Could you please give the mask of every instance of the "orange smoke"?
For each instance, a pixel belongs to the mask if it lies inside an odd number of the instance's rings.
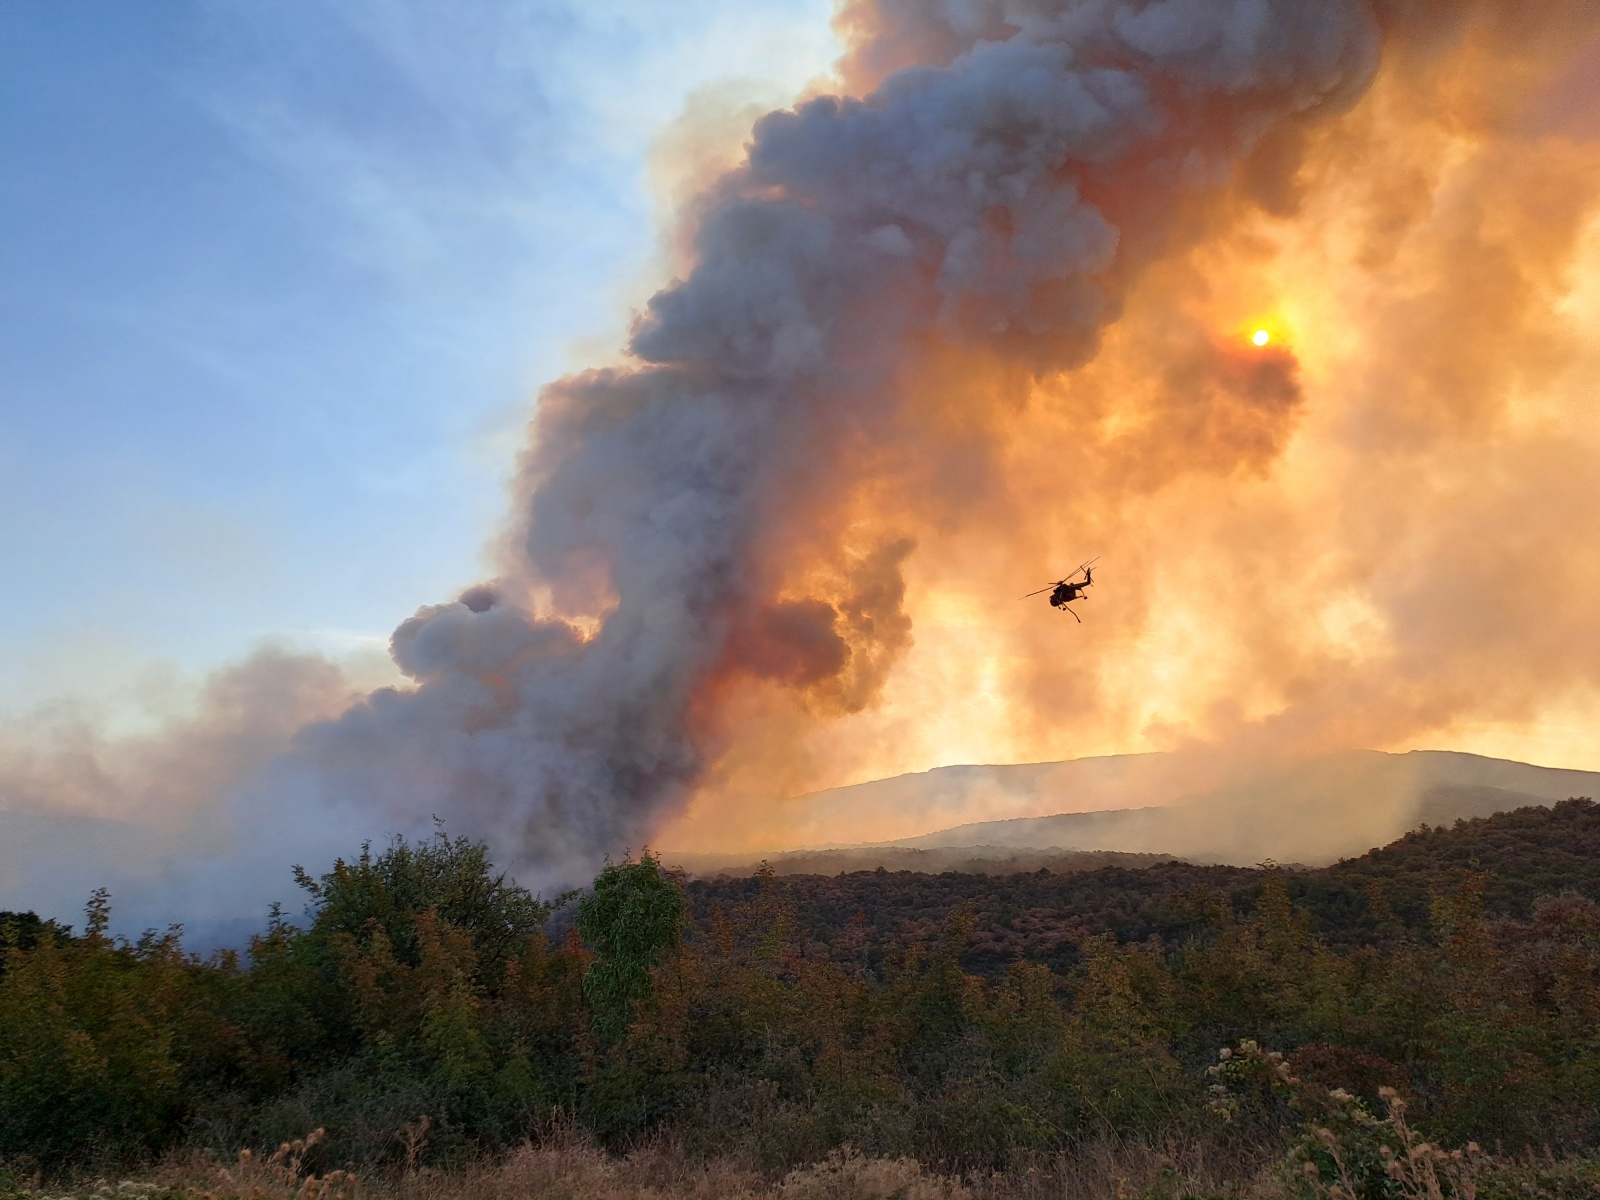
[[[1140,220],[1137,170],[1083,188],[1118,225],[1168,240],[1167,252],[1126,281],[1120,315],[1063,370],[1001,340],[981,348],[929,333],[902,364],[897,384],[910,399],[881,443],[841,449],[849,465],[771,533],[773,567],[794,597],[810,596],[834,546],[905,546],[905,619],[874,664],[882,690],[872,704],[824,702],[835,675],[804,663],[838,662],[846,621],[784,608],[738,652],[763,667],[718,685],[718,763],[683,819],[659,835],[672,846],[728,850],[788,844],[799,818],[773,801],[808,790],[952,762],[1024,761],[1204,745],[1239,761],[1358,747],[1401,749],[1431,743],[1597,768],[1593,735],[1600,703],[1600,421],[1600,122],[1600,10],[1561,3],[1437,6],[1438,16],[1387,17],[1383,62],[1369,90],[1341,115],[1287,124],[1235,167],[1226,186],[1197,196],[1154,231]],[[861,38],[844,74],[862,88],[913,62],[947,61],[960,47],[915,7],[855,3],[840,20]],[[1020,595],[1097,553],[1103,555],[1079,625]],[[840,826],[830,841],[918,832]]]

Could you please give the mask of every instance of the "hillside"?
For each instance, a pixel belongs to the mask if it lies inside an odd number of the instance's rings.
[[[948,847],[921,847],[890,845],[781,852],[754,863],[749,855],[675,854],[671,859],[672,865],[691,877],[749,877],[765,866],[778,875],[829,875],[880,870],[926,874],[957,873],[987,875],[1007,875],[1045,870],[1058,874],[1095,870],[1106,866],[1147,867],[1171,859],[1171,855],[1100,850],[1083,851],[1052,847],[1034,848],[997,845],[960,845]]]
[[[1600,900],[1600,805],[1579,798],[1547,807],[1526,807],[1484,818],[1458,821],[1451,827],[1426,827],[1412,832],[1393,843],[1305,877],[1321,885],[1364,894],[1373,884],[1381,887],[1385,900],[1405,921],[1416,926],[1425,920],[1429,894],[1469,873],[1484,876],[1486,912],[1525,919],[1536,898],[1570,890]]]
[[[1145,867],[1110,866],[1067,873],[1045,870],[1007,875],[865,871],[835,875],[780,875],[772,885],[814,940],[836,959],[874,964],[909,945],[935,938],[951,912],[966,906],[974,916],[974,938],[961,957],[964,968],[981,974],[996,975],[1019,959],[1066,969],[1078,960],[1077,943],[1088,935],[1111,932],[1122,943],[1158,936],[1168,943],[1193,935],[1205,924],[1211,897],[1224,898],[1237,913],[1252,912],[1267,870],[1169,860]],[[1309,911],[1315,931],[1336,944],[1366,944],[1395,931],[1381,910],[1385,902],[1403,930],[1426,929],[1431,895],[1451,892],[1468,874],[1485,877],[1484,907],[1489,915],[1526,917],[1534,897],[1572,891],[1600,900],[1600,806],[1584,800],[1571,800],[1411,832],[1389,845],[1321,869],[1281,870],[1290,896]],[[720,906],[751,899],[762,888],[758,878],[692,879],[686,886],[695,912],[703,921]]]
[[[1440,750],[1394,754],[1361,750],[1296,759],[1237,762],[1199,753],[1138,755],[1021,765],[947,767],[798,797],[775,806],[764,835],[775,849],[764,854],[713,855],[668,851],[668,857],[696,874],[749,873],[763,857],[785,874],[800,868],[781,864],[804,853],[820,874],[867,868],[906,869],[905,849],[950,852],[991,873],[1020,853],[1113,852],[1248,866],[1265,860],[1324,865],[1389,842],[1421,824],[1438,824],[1581,796],[1600,796],[1600,775]]]

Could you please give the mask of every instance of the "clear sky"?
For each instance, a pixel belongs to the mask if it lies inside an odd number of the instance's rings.
[[[121,725],[184,694],[186,681],[270,638],[338,653],[380,644],[400,618],[472,581],[504,504],[502,485],[539,383],[614,351],[656,263],[662,211],[651,190],[650,152],[695,96],[777,104],[826,70],[836,51],[825,0],[467,0],[442,6],[363,0],[64,5],[51,0],[7,0],[0,13],[0,712],[21,713],[65,696],[95,701]]]

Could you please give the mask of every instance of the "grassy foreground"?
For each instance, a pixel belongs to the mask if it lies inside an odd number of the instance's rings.
[[[1481,1157],[1464,1170],[1424,1169],[1425,1151],[1377,1188],[1351,1182],[1308,1181],[1280,1163],[1208,1162],[1196,1151],[1103,1142],[1023,1168],[960,1178],[939,1174],[910,1159],[871,1158],[849,1148],[832,1152],[822,1161],[775,1176],[729,1158],[705,1160],[659,1144],[616,1156],[565,1129],[486,1162],[444,1171],[416,1167],[368,1179],[338,1170],[321,1177],[303,1168],[304,1139],[261,1158],[246,1152],[224,1165],[197,1154],[181,1155],[130,1177],[99,1177],[41,1187],[37,1179],[0,1178],[0,1196],[8,1200],[96,1200],[109,1196],[140,1200],[507,1200],[894,1200],[1289,1200],[1310,1195],[1335,1200],[1382,1195],[1400,1200],[1437,1200],[1445,1196],[1490,1200],[1585,1200],[1600,1194],[1600,1160],[1503,1162]]]

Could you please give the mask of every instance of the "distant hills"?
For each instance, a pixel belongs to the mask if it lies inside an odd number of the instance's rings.
[[[1004,872],[1045,867],[1058,871],[1135,864],[1107,856],[1178,857],[1194,862],[1248,865],[1268,860],[1315,865],[1360,854],[1422,824],[1437,825],[1580,796],[1600,797],[1600,773],[1550,768],[1456,752],[1418,751],[1402,754],[1353,751],[1241,768],[1203,758],[1155,754],[1024,765],[951,767],[833,790],[792,801],[794,828],[827,828],[886,808],[929,823],[959,811],[1058,807],[1054,813],[955,824],[879,842],[774,853],[766,856],[780,873],[835,873],[865,869]],[[747,873],[760,855],[668,855],[694,874]]]

